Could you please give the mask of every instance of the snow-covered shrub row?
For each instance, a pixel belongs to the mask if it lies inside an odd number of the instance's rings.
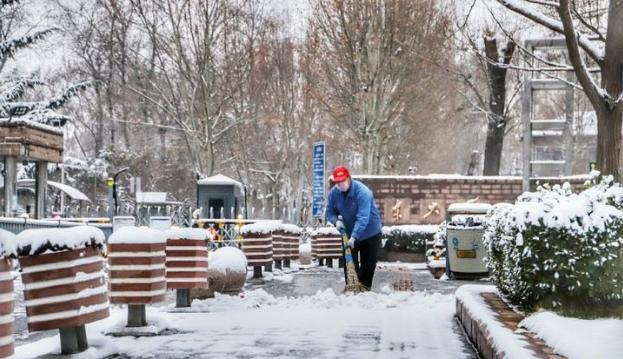
[[[485,225],[485,243],[489,249],[487,263],[493,279],[502,292],[514,303],[528,309],[539,307],[559,309],[574,305],[605,304],[623,300],[623,261],[621,257],[623,240],[623,187],[607,178],[601,182],[593,185],[579,194],[573,193],[568,182],[561,186],[541,187],[535,192],[523,193],[513,205],[497,205],[489,212]]]
[[[406,252],[424,253],[425,241],[430,241],[438,230],[439,226],[437,225],[399,225],[397,226],[387,226],[383,227],[382,232],[384,247],[387,251]]]

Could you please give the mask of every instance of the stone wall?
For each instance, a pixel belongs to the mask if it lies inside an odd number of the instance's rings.
[[[384,225],[405,224],[438,224],[444,220],[446,208],[453,203],[476,199],[476,201],[493,204],[501,202],[512,203],[522,192],[522,177],[487,177],[443,175],[431,176],[353,176],[370,187],[374,194],[381,212]],[[577,190],[581,190],[588,176],[573,176],[569,177],[541,178],[533,180],[531,186],[535,187],[537,183],[561,184],[568,181]],[[393,214],[394,207],[400,214],[400,218],[396,220]]]

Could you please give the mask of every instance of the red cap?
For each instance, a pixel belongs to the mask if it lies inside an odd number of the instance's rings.
[[[333,170],[332,175],[334,183],[338,183],[343,181],[350,177],[350,174],[348,170],[345,166],[338,166]]]

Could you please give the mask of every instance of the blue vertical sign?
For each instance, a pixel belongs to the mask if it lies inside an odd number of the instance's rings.
[[[325,151],[326,147],[324,142],[318,142],[313,144],[313,167],[312,190],[312,212],[314,217],[318,217],[322,216],[322,210],[325,194]]]

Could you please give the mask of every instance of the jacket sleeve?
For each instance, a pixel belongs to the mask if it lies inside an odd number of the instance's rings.
[[[326,211],[325,215],[327,222],[334,224],[337,222],[337,214],[335,200],[334,196],[332,195],[333,191],[331,190],[330,189],[327,202]]]
[[[357,209],[356,218],[354,226],[351,237],[359,240],[363,239],[362,236],[368,224],[370,217],[372,198],[373,198],[371,192],[368,190],[361,190],[357,195]]]

